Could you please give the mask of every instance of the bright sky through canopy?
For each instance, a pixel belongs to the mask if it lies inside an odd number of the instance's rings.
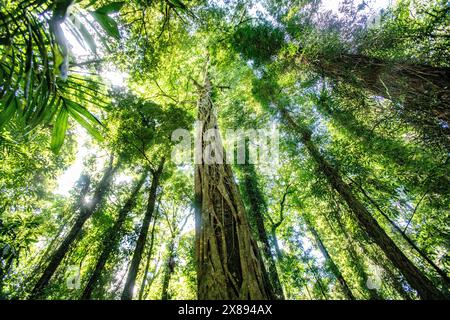
[[[382,9],[384,9],[394,4],[396,0],[364,0],[359,2],[355,1],[355,4],[358,5],[364,3],[366,4],[366,10],[371,11],[377,12]],[[325,10],[330,10],[336,14],[340,15],[339,8],[340,6],[343,1],[341,0],[322,0],[322,8]]]

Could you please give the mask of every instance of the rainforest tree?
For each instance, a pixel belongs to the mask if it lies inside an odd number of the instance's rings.
[[[449,182],[448,175],[450,80],[450,13],[447,1],[401,0],[380,9],[380,1],[344,0],[338,8],[326,0],[247,1],[159,0],[152,1],[24,0],[0,0],[0,299],[201,299],[255,300],[308,299],[386,300],[443,299],[449,298]]]

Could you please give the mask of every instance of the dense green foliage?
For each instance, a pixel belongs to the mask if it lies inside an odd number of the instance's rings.
[[[260,252],[268,298],[287,299],[422,299],[448,298],[450,282],[449,166],[450,128],[450,10],[447,0],[400,0],[371,22],[363,1],[343,1],[340,15],[326,11],[318,0],[228,0],[224,1],[132,0],[118,2],[78,0],[0,0],[0,299],[198,299],[198,254],[199,208],[193,151],[174,153],[179,141],[172,135],[180,128],[194,136],[205,95],[216,108],[219,129],[227,141],[227,130],[267,130],[276,127],[279,132],[278,162],[273,158],[267,163],[238,163],[231,165],[253,239],[249,240]],[[241,205],[239,197],[230,201],[237,208]],[[245,154],[250,146],[259,142],[247,141]],[[216,221],[217,230],[227,227]]]

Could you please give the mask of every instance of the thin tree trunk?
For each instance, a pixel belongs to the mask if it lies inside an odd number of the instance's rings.
[[[367,287],[367,280],[369,277],[364,267],[363,262],[353,246],[353,244],[349,241],[347,246],[350,257],[350,263],[355,271],[358,277],[360,285],[368,294],[370,300],[383,300],[376,289],[372,289]]]
[[[61,222],[56,235],[51,241],[42,255],[39,261],[34,269],[24,282],[27,283],[34,282],[33,280],[36,276],[40,274],[40,270],[45,266],[51,252],[55,250],[54,246],[55,247],[58,243],[64,231],[65,226],[69,223],[71,223],[74,217],[62,217],[60,220]],[[75,212],[79,209],[83,202],[89,191],[91,181],[88,175],[82,174],[77,184],[81,186],[80,192],[76,203],[70,208],[70,212]]]
[[[167,259],[165,263],[165,268],[163,277],[162,292],[161,300],[168,300],[170,299],[170,295],[168,291],[170,280],[175,269],[175,239],[172,237],[169,242],[167,247],[168,249],[168,254]]]
[[[271,237],[275,251],[278,262],[283,260],[283,254],[281,250],[280,249],[277,236],[276,235],[276,229],[278,228],[273,226],[271,229]]]
[[[402,298],[406,300],[412,300],[413,298],[411,292],[406,291],[404,287],[404,282],[396,273],[394,268],[390,262],[386,258],[383,254],[374,248],[367,248],[362,245],[362,249],[364,254],[368,256],[373,263],[382,266],[383,270],[387,276],[387,279],[389,283]]]
[[[119,212],[116,220],[114,224],[107,233],[102,245],[102,251],[98,259],[94,269],[82,294],[81,299],[85,300],[90,299],[93,291],[99,279],[109,257],[116,247],[122,233],[123,225],[129,212],[132,210],[135,205],[139,193],[148,175],[148,171],[146,169],[137,181],[133,190],[129,198]]]
[[[250,209],[250,218],[253,220],[257,236],[262,245],[262,251],[268,267],[268,272],[274,292],[278,299],[284,299],[284,296],[275,261],[271,249],[264,221],[264,212],[266,209],[263,196],[259,188],[256,176],[254,165],[250,164],[241,165],[244,178],[243,185],[249,201]]]
[[[360,256],[356,251],[354,245],[354,241],[355,241],[352,237],[347,231],[345,227],[339,219],[336,219],[340,230],[344,236],[347,240],[347,249],[349,253],[350,257],[350,262],[358,275],[360,282],[361,287],[367,290],[370,300],[382,300],[382,297],[378,293],[377,289],[371,289],[367,287],[367,280],[369,276],[365,270],[364,264]],[[375,259],[373,253],[369,252],[362,243],[358,243],[359,246],[362,250],[363,254],[375,263],[382,266],[389,278],[392,285],[397,292],[406,300],[411,300],[410,294],[406,292],[401,283],[394,275],[390,267],[390,262],[386,262],[382,263],[379,261],[383,260],[383,255],[378,255]]]
[[[159,186],[160,182],[160,178],[163,170],[165,159],[163,158],[160,162],[158,168],[152,172],[152,179],[147,206],[144,218],[136,245],[131,262],[128,272],[127,278],[121,298],[123,300],[132,300],[134,287],[143,253],[147,237],[149,226],[153,216],[157,195],[157,190]]]
[[[322,297],[326,300],[328,300],[328,295],[325,291],[324,286],[322,282],[321,277],[317,274],[317,270],[314,265],[311,265],[309,258],[305,253],[303,256],[304,261],[305,259],[309,270],[310,270],[313,275],[320,290]]]
[[[41,276],[35,285],[30,295],[29,299],[39,299],[42,295],[44,290],[71,246],[78,236],[84,224],[101,205],[110,188],[114,174],[118,169],[120,165],[120,161],[115,165],[113,165],[113,158],[111,157],[110,163],[97,187],[96,188],[92,200],[87,204],[83,202],[85,198],[81,198],[80,211],[79,215],[71,229],[61,244],[52,256],[49,263]]]
[[[150,243],[147,256],[142,282],[140,287],[139,296],[138,300],[142,300],[144,296],[146,284],[147,284],[147,280],[150,264],[151,258],[153,254],[154,241],[155,235],[155,230],[156,222],[158,218],[158,209],[157,207],[155,214],[155,218],[154,216],[150,239]]]
[[[311,224],[310,222],[307,222],[307,226],[310,231],[313,235],[317,245],[325,259],[326,263],[329,265],[332,272],[338,281],[346,298],[350,300],[355,300],[355,298],[340,270],[333,260],[321,239],[315,228]]]
[[[311,140],[311,133],[309,129],[299,126],[292,118],[285,108],[279,107],[282,116],[286,124],[299,134],[300,138],[317,165],[335,191],[341,196],[348,206],[361,227],[382,250],[391,261],[402,273],[411,286],[416,290],[422,299],[443,299],[444,296],[433,284],[405,255],[380,226],[370,213],[351,191],[351,187],[343,181],[339,173],[320,153]]]
[[[368,200],[377,210],[391,225],[397,232],[399,232],[402,237],[421,257],[438,273],[444,282],[447,287],[450,285],[450,280],[445,271],[438,267],[428,256],[423,250],[419,248],[411,238],[392,220],[389,217],[380,207],[376,202],[376,201],[372,199],[362,186],[358,184],[352,180],[357,186]]]
[[[206,65],[204,86],[198,85],[200,92],[200,97],[198,103],[198,119],[201,123],[198,132],[196,150],[195,181],[196,221],[196,248],[198,291],[198,299],[203,300],[207,299],[214,300],[221,299],[234,300],[239,299],[262,300],[275,298],[257,246],[252,237],[246,214],[230,165],[226,164],[222,145],[217,134],[215,143],[216,159],[222,158],[223,162],[217,161],[210,162],[204,154],[207,143],[204,139],[204,133],[210,129],[218,129],[216,116],[212,101],[212,87]]]

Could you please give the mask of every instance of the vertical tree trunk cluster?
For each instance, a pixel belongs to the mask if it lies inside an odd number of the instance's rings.
[[[285,123],[298,135],[316,164],[321,173],[325,176],[327,180],[334,190],[339,194],[349,207],[355,219],[361,227],[380,248],[394,265],[399,269],[408,282],[418,293],[422,299],[443,299],[444,296],[433,284],[405,255],[386,233],[358,198],[353,194],[349,185],[343,181],[338,171],[327,161],[314,144],[311,138],[312,134],[310,130],[296,123],[285,108],[278,106],[279,110]]]
[[[270,283],[266,274],[263,263],[256,244],[252,238],[250,228],[242,201],[229,164],[225,164],[225,160],[223,156],[223,163],[208,163],[203,156],[207,143],[204,139],[205,132],[209,129],[218,129],[216,116],[212,100],[212,86],[206,67],[204,85],[200,88],[200,97],[198,103],[198,119],[201,123],[198,133],[196,151],[201,153],[195,166],[196,233],[196,247],[198,290],[198,298],[202,300],[209,299],[227,299],[231,300],[242,299],[262,300],[274,298]],[[223,147],[220,141],[216,141],[220,152],[224,155]]]
[[[90,299],[93,291],[100,278],[108,259],[117,246],[119,240],[122,233],[123,225],[125,222],[127,216],[134,206],[135,206],[138,195],[148,175],[147,169],[145,170],[134,186],[130,196],[118,213],[117,219],[114,224],[105,236],[102,247],[103,248],[92,273],[84,290],[81,299],[85,300]]]
[[[277,269],[274,257],[272,253],[271,248],[264,221],[264,214],[266,207],[263,196],[259,187],[255,170],[254,165],[250,164],[244,164],[241,169],[244,177],[243,186],[249,202],[250,207],[249,218],[253,222],[255,231],[257,238],[261,244],[263,256],[266,263],[268,273],[273,289],[274,293],[278,299],[284,299],[284,296]]]
[[[158,188],[160,184],[160,179],[163,171],[165,160],[163,157],[156,169],[151,169],[152,179],[151,185],[149,191],[147,206],[139,235],[132,258],[130,266],[128,270],[126,282],[121,297],[122,300],[133,300],[133,293],[138,272],[144,250],[150,223],[154,214]]]
[[[80,233],[82,228],[85,223],[98,209],[105,198],[110,188],[114,176],[120,165],[120,158],[116,165],[113,164],[114,160],[112,156],[110,162],[110,163],[101,180],[98,184],[94,192],[92,199],[87,203],[85,197],[80,197],[79,214],[74,224],[60,245],[53,254],[48,265],[34,287],[29,298],[32,299],[37,299],[41,298],[43,291],[48,284],[61,262]]]

